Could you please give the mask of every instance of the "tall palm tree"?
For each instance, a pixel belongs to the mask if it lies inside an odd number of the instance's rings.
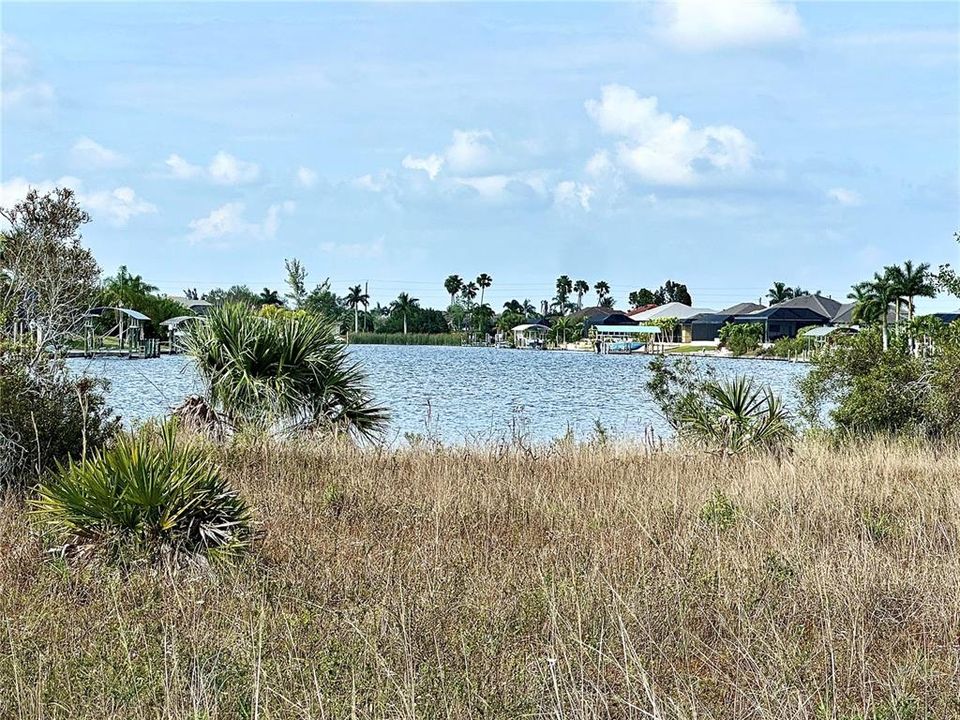
[[[599,281],[594,285],[594,289],[597,293],[598,305],[603,306],[603,298],[610,294],[610,288],[609,284],[605,281]]]
[[[937,291],[930,272],[930,264],[922,263],[914,267],[913,262],[907,259],[902,267],[897,269],[896,276],[898,280],[896,289],[900,296],[906,298],[908,315],[909,320],[913,321],[915,309],[913,300],[918,297],[932,298],[936,296]]]
[[[418,307],[419,299],[411,297],[408,293],[402,292],[392,304],[392,310],[402,313],[403,323],[403,333],[407,335],[407,316],[410,311]]]
[[[582,279],[576,281],[573,286],[573,292],[577,293],[578,301],[578,309],[582,309],[582,296],[591,290],[588,282]]]
[[[889,306],[896,296],[894,288],[891,282],[890,274],[886,272],[882,275],[876,272],[873,279],[867,283],[870,300],[867,308],[872,316],[876,317],[881,324],[882,332],[882,345],[884,352],[889,348],[888,320]]]
[[[461,296],[471,304],[478,294],[478,286],[473,282],[469,282],[464,284],[460,291]]]
[[[563,313],[568,301],[569,295],[573,289],[573,283],[569,276],[562,275],[557,278],[555,287],[557,292],[556,303],[561,314]]]
[[[364,308],[364,330],[367,331],[367,318],[369,314],[368,310],[370,302],[370,297],[368,293],[365,284],[364,296],[363,294],[361,302]]]
[[[484,305],[484,291],[492,285],[493,278],[486,273],[482,273],[476,278],[476,283],[480,289],[480,305]]]
[[[348,306],[352,308],[354,313],[355,334],[359,329],[359,324],[358,307],[369,302],[369,296],[363,291],[362,286],[358,284],[357,286],[350,287],[345,299]]]
[[[774,282],[771,288],[768,289],[767,296],[771,304],[778,304],[794,297],[793,289],[786,286],[786,284],[782,282]]]
[[[462,278],[458,275],[454,274],[447,277],[444,283],[444,287],[450,296],[450,305],[454,304],[456,294],[463,288],[464,284]]]

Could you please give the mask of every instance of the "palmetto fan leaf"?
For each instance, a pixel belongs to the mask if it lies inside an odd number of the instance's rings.
[[[96,547],[116,558],[131,551],[137,556],[146,555],[155,559],[163,555],[191,554],[223,559],[235,555],[250,543],[250,519],[246,504],[226,483],[201,447],[177,441],[175,424],[168,423],[157,434],[151,426],[135,434],[122,435],[114,446],[99,452],[89,459],[64,468],[41,484],[33,511],[53,534],[74,543]]]
[[[236,425],[244,424],[287,431],[308,428],[326,428],[344,430],[356,436],[371,438],[380,435],[386,423],[388,413],[372,401],[362,371],[349,358],[344,346],[336,340],[332,325],[316,316],[263,318],[243,306],[226,306],[211,312],[206,323],[197,325],[186,344],[207,384],[210,403]]]
[[[779,398],[767,388],[760,387],[747,377],[738,377],[731,381],[706,384],[703,397],[692,393],[681,400],[676,419],[676,428],[681,437],[697,440],[724,454],[737,454],[754,449],[771,449],[781,444],[793,434],[789,414]]]

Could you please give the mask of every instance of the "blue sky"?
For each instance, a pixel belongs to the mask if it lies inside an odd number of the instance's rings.
[[[842,297],[851,285],[884,264],[906,260],[960,263],[960,252],[950,237],[960,227],[959,6],[954,3],[684,3],[630,4],[411,4],[143,3],[3,4],[2,203],[9,204],[29,185],[72,184],[95,218],[84,234],[107,273],[124,263],[167,292],[243,283],[255,288],[282,285],[284,257],[301,257],[314,283],[329,277],[336,290],[368,280],[373,301],[388,302],[403,290],[436,307],[445,303],[442,281],[449,273],[493,275],[490,302],[550,296],[557,275],[609,282],[621,308],[630,289],[659,286],[667,277],[687,283],[698,306],[719,308],[761,296],[775,279]],[[944,297],[926,307],[953,310],[959,301]]]

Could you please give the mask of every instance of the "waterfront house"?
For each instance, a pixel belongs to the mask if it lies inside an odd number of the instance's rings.
[[[682,332],[685,342],[700,343],[714,343],[719,340],[720,329],[725,325],[733,322],[736,317],[765,309],[765,306],[750,302],[742,302],[715,313],[711,312],[695,315],[682,321]]]
[[[615,326],[628,326],[637,324],[635,320],[623,312],[610,308],[595,306],[581,309],[571,314],[568,318],[575,323],[583,323],[583,337],[588,337],[592,328],[602,325]]]
[[[692,307],[679,302],[670,302],[633,315],[632,319],[641,324],[648,324],[654,320],[673,319],[678,322],[672,337],[663,338],[663,342],[690,342],[689,331],[682,323],[695,316],[715,312],[713,309]]]
[[[842,304],[834,299],[819,295],[804,295],[787,300],[764,309],[736,316],[732,322],[739,323],[758,323],[764,325],[764,342],[771,342],[784,337],[794,338],[802,328],[813,326],[821,326],[829,324],[841,309]]]

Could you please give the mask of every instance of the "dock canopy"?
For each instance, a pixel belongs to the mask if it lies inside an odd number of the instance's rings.
[[[176,328],[184,322],[190,320],[200,320],[204,318],[198,316],[193,315],[189,316],[179,316],[167,319],[161,322],[159,325],[170,328]]]
[[[103,306],[90,309],[86,315],[88,317],[101,317],[106,311],[111,311],[123,314],[132,319],[140,321],[148,321],[151,319],[144,314],[128,308]]]
[[[824,338],[832,334],[839,332],[842,334],[854,334],[858,332],[858,328],[853,327],[819,326],[804,332],[802,336],[805,338]]]
[[[514,327],[512,330],[514,337],[515,346],[519,348],[534,347],[542,347],[550,328],[546,325],[534,323],[535,324],[522,324]]]

